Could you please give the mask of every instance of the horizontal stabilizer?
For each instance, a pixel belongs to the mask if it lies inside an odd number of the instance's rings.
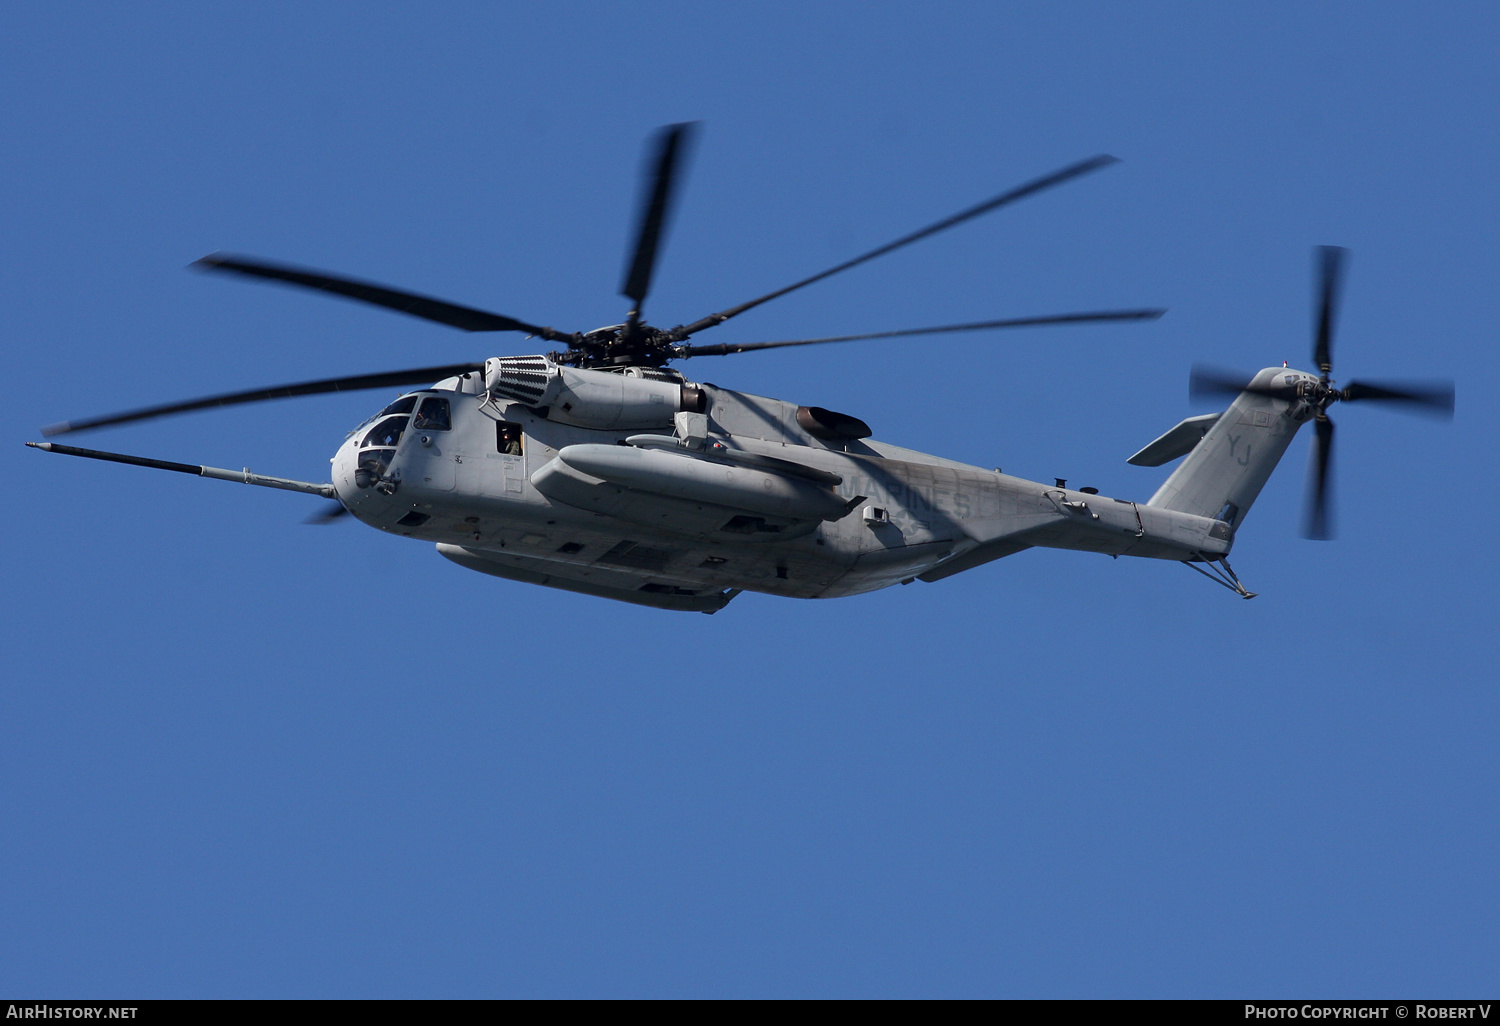
[[[1132,465],[1153,467],[1163,465],[1190,452],[1221,417],[1222,412],[1187,418],[1156,439],[1127,460]]]

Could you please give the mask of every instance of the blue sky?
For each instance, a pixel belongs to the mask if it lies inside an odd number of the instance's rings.
[[[825,5],[34,5],[12,9],[0,34],[0,259],[11,488],[0,739],[0,992],[68,996],[1469,996],[1493,991],[1500,965],[1493,531],[1500,261],[1496,252],[1500,14],[1485,4]],[[1260,598],[1248,603],[1175,565],[1033,550],[946,581],[818,604],[745,594],[716,617],[660,612],[486,578],[357,524],[304,527],[308,497],[40,455],[20,445],[55,420],[256,385],[534,351],[517,337],[468,335],[350,303],[184,271],[193,259],[223,248],[342,271],[568,328],[613,323],[644,138],[658,125],[687,118],[705,125],[651,301],[655,321],[675,324],[770,290],[1068,162],[1106,151],[1124,163],[746,314],[713,341],[802,337],[1094,308],[1167,305],[1162,322],[753,354],[683,366],[702,380],[857,414],[885,441],[1145,500],[1166,475],[1123,460],[1186,414],[1189,365],[1309,364],[1313,245],[1353,251],[1335,355],[1337,377],[1455,377],[1459,412],[1450,424],[1360,406],[1337,410],[1340,539],[1316,544],[1297,536],[1307,442],[1297,441],[1240,532],[1233,564]],[[315,480],[346,431],[387,398],[370,393],[244,407],[101,432],[83,445]]]

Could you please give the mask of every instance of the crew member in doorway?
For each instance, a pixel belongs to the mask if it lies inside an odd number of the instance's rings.
[[[497,446],[500,453],[508,455],[521,455],[522,451],[519,428],[515,425],[505,424],[498,424]]]

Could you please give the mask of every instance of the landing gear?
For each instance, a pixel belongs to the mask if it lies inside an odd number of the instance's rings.
[[[1210,569],[1206,570],[1192,561],[1182,561],[1185,565],[1236,593],[1245,599],[1255,598],[1257,594],[1247,590],[1224,558],[1220,558],[1214,561],[1204,561]]]

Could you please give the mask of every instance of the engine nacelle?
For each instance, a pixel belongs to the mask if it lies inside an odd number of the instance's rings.
[[[546,418],[571,425],[600,429],[623,430],[669,427],[677,411],[704,412],[704,393],[674,372],[633,366],[618,372],[560,366],[544,356],[492,358],[486,361],[485,383],[492,395],[518,402],[534,409],[546,409]]]

